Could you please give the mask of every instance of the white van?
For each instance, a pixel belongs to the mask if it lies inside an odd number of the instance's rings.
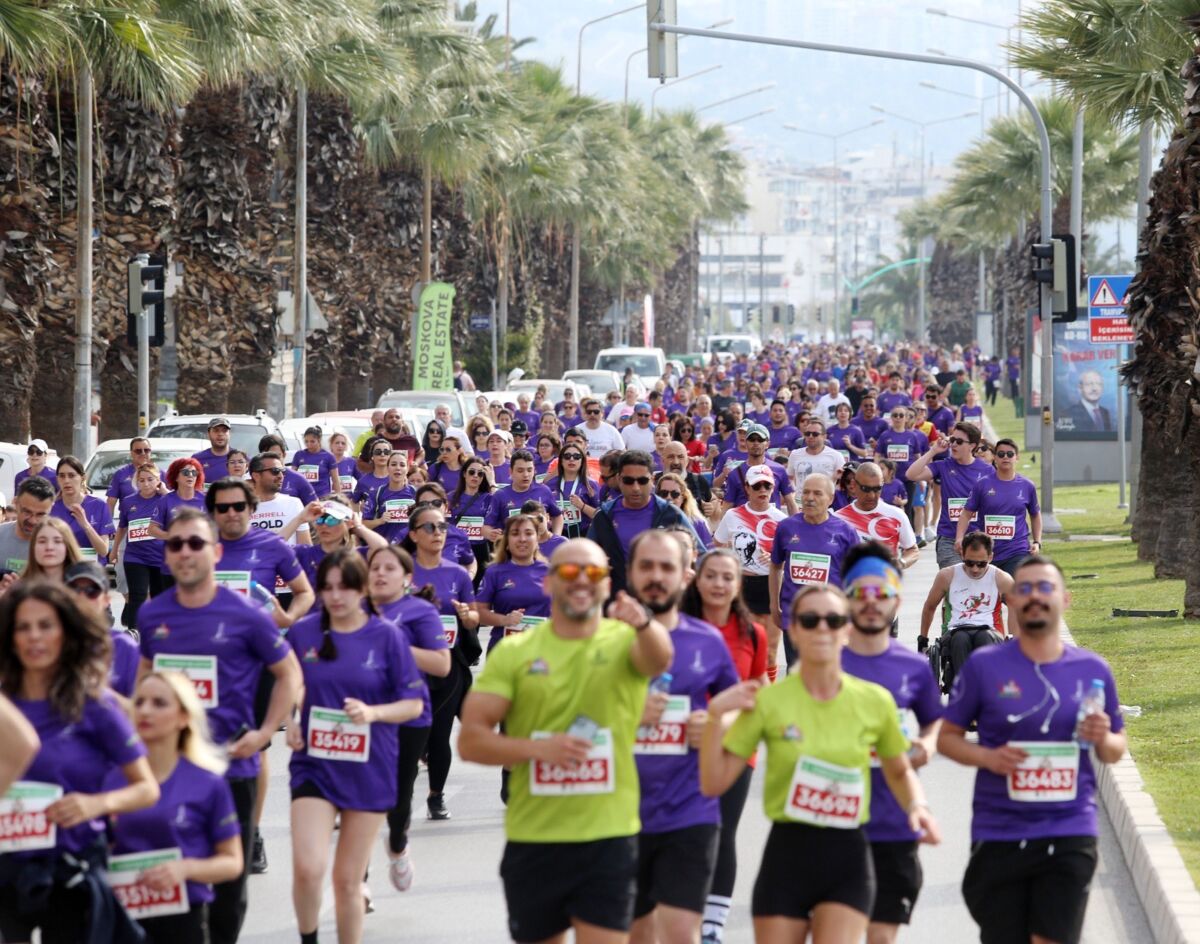
[[[753,335],[745,334],[720,334],[709,336],[705,342],[704,354],[712,354],[737,356],[743,354],[755,356],[762,350],[762,344],[759,338]]]
[[[666,357],[664,351],[657,347],[620,347],[604,349],[599,352],[594,363],[594,370],[614,371],[623,377],[625,370],[631,367],[643,384],[651,385],[661,378],[666,369]]]

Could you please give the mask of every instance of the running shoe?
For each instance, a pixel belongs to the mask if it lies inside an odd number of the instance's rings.
[[[447,820],[451,818],[451,815],[445,804],[444,798],[442,794],[430,795],[427,799],[428,818],[432,820]]]
[[[265,850],[265,844],[260,832],[256,829],[254,836],[250,868],[251,875],[266,874],[268,871],[268,862]]]
[[[391,852],[385,836],[384,842],[389,858],[389,878],[394,888],[399,892],[406,892],[411,887],[414,876],[414,866],[408,848],[395,857]]]
[[[937,531],[931,527],[927,527],[924,529],[923,536],[927,542],[932,542],[936,541],[937,535]]]
[[[375,910],[373,905],[371,891],[368,884],[365,880],[361,886],[364,905],[364,910],[365,914],[371,914]]]

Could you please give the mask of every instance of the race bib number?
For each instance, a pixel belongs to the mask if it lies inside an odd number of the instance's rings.
[[[308,746],[307,751],[310,757],[331,760],[365,763],[369,760],[370,746],[370,724],[356,724],[343,712],[328,708],[312,707],[309,713]]]
[[[340,488],[341,492],[349,494],[353,492],[357,484],[356,478],[348,475],[340,475],[339,478]]]
[[[538,474],[535,475],[535,482],[542,485],[549,476],[548,472],[544,473]]]
[[[581,521],[581,510],[573,505],[570,500],[559,500],[558,505],[563,514],[564,524],[569,525],[578,525]]]
[[[453,648],[457,639],[458,631],[458,626],[457,617],[452,615],[440,615],[439,618],[443,628],[443,637],[447,644],[448,648]]]
[[[216,656],[196,655],[173,655],[159,653],[153,657],[153,670],[158,671],[176,671],[186,676],[193,684],[203,707],[207,709],[212,709],[218,707],[218,661]]]
[[[810,757],[801,757],[797,763],[789,789],[784,812],[789,819],[811,825],[844,829],[855,829],[859,824],[864,792],[864,781],[861,769],[838,766]]]
[[[828,581],[831,568],[831,555],[814,554],[803,552],[791,552],[789,559],[789,573],[793,583],[805,585],[825,585]]]
[[[81,560],[94,561],[98,561],[98,553],[93,547],[80,547]]]
[[[9,570],[17,572],[18,574],[23,571],[27,564],[27,559],[9,558],[5,562],[5,568]]]
[[[250,591],[251,571],[218,571],[214,574],[218,586],[223,586],[247,597]]]
[[[515,635],[526,631],[536,626],[545,621],[547,617],[541,616],[523,615],[519,623],[515,626],[506,626],[504,634],[506,636]]]
[[[837,452],[842,456],[844,461],[849,462],[851,455],[849,449],[838,449]]]
[[[1080,750],[1075,742],[1013,742],[1009,745],[1025,751],[1028,755],[1018,768],[1009,775],[1007,785],[1009,798],[1019,802],[1059,802],[1076,800]]]
[[[612,793],[615,789],[613,744],[611,729],[599,728],[593,738],[593,746],[582,763],[573,768],[567,768],[541,761],[530,762],[530,793],[536,796],[568,796]],[[533,732],[533,739],[544,739],[552,736],[550,732]]]
[[[687,721],[690,710],[690,698],[686,695],[668,695],[667,705],[658,724],[653,726],[639,726],[633,750],[635,754],[654,755],[684,755],[688,752],[687,737]]]
[[[110,856],[108,864],[108,882],[117,898],[131,917],[136,920],[187,913],[191,907],[186,892],[185,884],[182,880],[170,889],[164,891],[153,889],[143,882],[141,877],[145,871],[155,866],[174,861],[180,861],[182,857],[180,848]]]
[[[129,523],[127,534],[127,541],[131,543],[153,540],[149,527],[152,519],[148,518],[133,519]]]
[[[967,498],[947,498],[947,505],[948,515],[950,521],[957,522],[962,515],[967,502]]]
[[[320,471],[320,467],[316,465],[312,465],[304,464],[299,467],[299,472],[307,482],[314,483],[318,481]]]
[[[53,849],[56,844],[56,826],[50,822],[45,812],[47,807],[63,796],[63,788],[59,785],[30,781],[16,781],[0,799],[0,853],[46,849]]]
[[[995,515],[984,515],[984,532],[995,540],[1012,540],[1015,535],[1015,526],[1016,520],[1015,516]]]
[[[886,448],[886,458],[892,461],[903,463],[908,461],[909,457],[909,446],[906,444],[891,444],[889,443]]]
[[[483,531],[484,517],[463,517],[458,520],[458,526],[466,535],[470,541],[479,541],[483,539]]]
[[[723,469],[726,473],[730,473],[735,470],[740,466],[744,464],[745,460],[737,459],[730,459],[724,465]]]
[[[414,499],[408,498],[400,499],[389,500],[385,502],[385,507],[384,520],[390,523],[402,523],[407,521],[409,516],[409,511],[414,503]]]

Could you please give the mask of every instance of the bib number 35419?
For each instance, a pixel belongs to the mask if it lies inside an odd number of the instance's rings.
[[[308,745],[307,752],[310,757],[361,763],[367,763],[370,755],[370,724],[355,724],[345,713],[338,710],[313,706],[309,713]]]

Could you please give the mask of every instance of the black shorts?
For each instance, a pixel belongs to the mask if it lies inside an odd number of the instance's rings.
[[[771,603],[768,576],[745,575],[742,582],[742,598],[751,613],[761,616],[769,615],[771,611]]]
[[[500,866],[509,916],[509,932],[515,943],[530,944],[551,938],[569,929],[573,919],[610,930],[627,932],[632,924],[636,887],[638,836],[629,836],[574,843],[539,843],[507,842]]]
[[[292,801],[305,798],[314,798],[329,803],[340,811],[341,809],[324,795],[319,788],[310,781],[306,780],[291,788],[290,792]]]
[[[634,911],[635,918],[640,918],[649,913],[659,904],[703,914],[716,863],[720,825],[704,824],[662,833],[642,833],[638,839],[637,893]]]
[[[1080,939],[1091,882],[1098,860],[1097,839],[1088,835],[1016,841],[986,841],[974,843],[962,885],[963,896],[973,919],[979,924],[981,944],[1003,944],[1037,935],[1062,944],[1073,944]]]
[[[807,824],[775,822],[772,826],[764,851],[762,862],[752,895],[752,914],[756,917],[784,917],[808,921],[813,910],[822,903],[839,903],[870,916],[875,898],[875,878],[870,848],[864,828],[849,830],[811,826]]]
[[[876,882],[876,894],[874,906],[871,913],[871,921],[886,924],[908,924],[923,882],[923,874],[918,854],[918,843],[914,841],[891,841],[871,844],[871,850]]]

